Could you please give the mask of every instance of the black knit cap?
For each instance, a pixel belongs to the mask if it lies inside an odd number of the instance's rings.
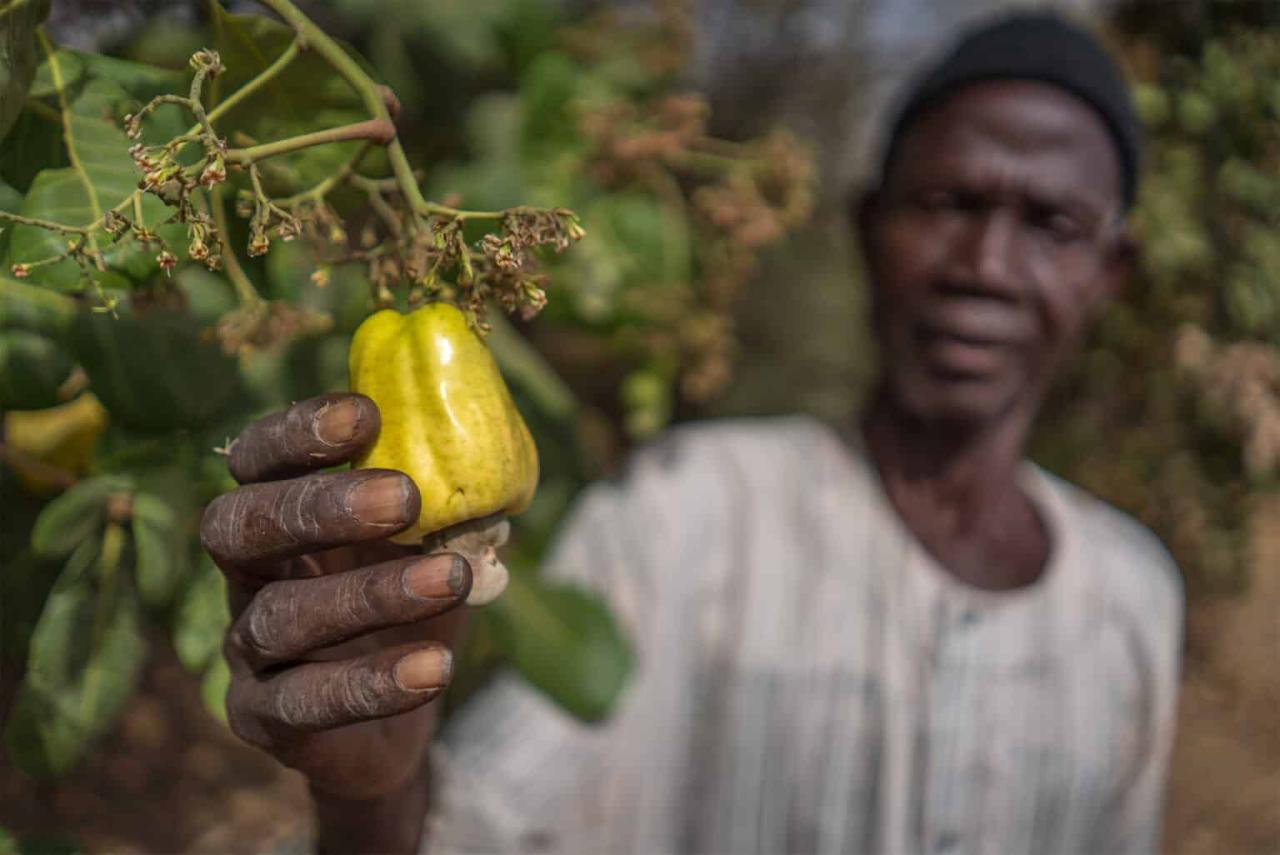
[[[1116,64],[1091,33],[1055,14],[1042,12],[1019,12],[989,20],[968,31],[946,57],[917,80],[898,111],[881,163],[883,175],[906,129],[927,108],[947,98],[967,84],[989,80],[1010,79],[1040,81],[1058,86],[1086,102],[1104,119],[1121,160],[1124,206],[1129,207],[1134,200],[1140,156],[1140,124],[1127,86]]]

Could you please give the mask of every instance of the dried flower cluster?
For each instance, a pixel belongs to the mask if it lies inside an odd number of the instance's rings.
[[[187,95],[160,95],[123,120],[125,134],[133,143],[128,152],[141,175],[137,191],[95,223],[83,228],[35,221],[29,223],[69,235],[65,253],[12,267],[13,276],[26,279],[35,268],[71,257],[81,265],[86,280],[97,285],[91,271],[107,266],[96,244],[99,236],[113,243],[130,240],[154,255],[156,263],[167,275],[179,264],[181,247],[170,246],[142,217],[142,195],[153,195],[174,212],[164,224],[181,224],[186,230],[185,257],[215,271],[225,268],[241,293],[245,305],[218,325],[218,335],[229,350],[283,341],[293,334],[318,328],[319,321],[287,307],[262,301],[238,264],[221,223],[219,188],[232,172],[248,173],[248,186],[237,191],[235,211],[249,222],[248,257],[267,254],[272,240],[311,239],[320,260],[312,278],[318,287],[327,283],[334,265],[365,263],[376,303],[391,303],[396,289],[406,288],[411,302],[443,299],[458,303],[479,330],[488,329],[483,317],[490,301],[528,320],[546,304],[545,276],[539,272],[534,250],[544,246],[560,253],[585,234],[571,210],[524,207],[492,212],[465,212],[423,201],[415,186],[407,189],[398,178],[370,178],[356,171],[370,146],[394,140],[394,126],[384,118],[335,129],[330,139],[318,139],[323,132],[235,151],[217,133],[203,103],[205,83],[225,70],[218,52],[205,49],[192,55],[193,80]],[[258,163],[279,153],[354,137],[367,142],[341,171],[312,188],[286,198],[273,198],[264,187]],[[328,203],[329,194],[346,184],[363,191],[373,217],[353,245],[343,219]],[[196,121],[191,130],[159,145],[141,142],[146,119],[165,104],[182,106]],[[496,234],[469,235],[469,223],[498,223]],[[193,163],[184,153],[193,145],[203,149]],[[116,305],[98,290],[105,309]]]
[[[319,261],[311,279],[323,286],[335,265],[364,262],[379,304],[391,303],[395,287],[406,286],[411,304],[443,299],[460,307],[478,331],[488,331],[485,312],[491,301],[507,312],[529,321],[546,305],[546,275],[541,272],[534,250],[546,247],[559,254],[586,234],[574,213],[566,209],[513,208],[483,219],[498,219],[499,229],[472,241],[466,233],[470,214],[417,216],[407,209],[394,186],[356,177],[366,190],[375,219],[360,234],[359,247],[347,247],[345,234],[337,220],[316,217],[314,208],[300,216],[301,228],[310,234],[328,228],[332,250],[318,252]]]
[[[1225,420],[1227,428],[1242,440],[1242,464],[1251,477],[1260,479],[1277,471],[1280,466],[1280,360],[1273,347],[1255,342],[1237,342],[1224,346],[1217,346],[1201,328],[1187,326],[1180,330],[1175,343],[1175,358],[1179,369],[1193,381],[1207,409]]]
[[[688,0],[655,0],[645,4],[617,4],[597,12],[578,25],[566,28],[561,37],[566,48],[590,65],[604,64],[622,54],[635,61],[646,77],[659,82],[668,82],[685,70],[696,38],[696,22],[692,3]]]
[[[789,134],[780,131],[749,142],[731,142],[709,136],[707,126],[708,108],[701,96],[675,93],[641,104],[620,100],[583,110],[578,126],[591,151],[590,167],[593,178],[604,187],[637,187],[692,209],[700,250],[699,282],[675,293],[665,282],[661,307],[639,298],[633,309],[654,319],[654,330],[643,340],[650,355],[675,354],[683,368],[679,387],[685,399],[698,403],[712,398],[731,380],[735,341],[731,313],[737,294],[756,268],[758,255],[808,219],[813,205],[813,165],[807,150]]]
[[[220,343],[224,351],[229,354],[239,353],[244,349],[268,349],[299,336],[323,333],[332,328],[332,319],[327,315],[305,307],[297,307],[282,301],[262,302],[244,305],[224,315],[210,332]]]

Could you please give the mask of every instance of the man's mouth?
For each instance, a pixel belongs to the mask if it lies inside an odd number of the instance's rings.
[[[933,326],[921,326],[916,329],[915,339],[926,366],[936,373],[957,378],[981,379],[1004,370],[1012,359],[1016,359],[1019,342],[1011,337],[987,334],[981,335]]]

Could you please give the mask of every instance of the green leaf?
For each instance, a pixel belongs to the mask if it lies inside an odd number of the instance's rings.
[[[17,190],[5,182],[0,181],[0,211],[12,213],[17,211],[20,207],[22,198],[22,194]]]
[[[91,478],[80,482],[48,504],[37,519],[32,532],[32,547],[41,557],[62,557],[70,554],[101,526],[108,496],[127,488],[127,484],[120,479],[112,477]]]
[[[682,211],[649,196],[619,193],[603,197],[584,213],[584,220],[591,222],[593,233],[598,232],[611,242],[616,253],[623,259],[623,274],[628,281],[638,283],[687,281],[691,278],[692,250],[689,228]]]
[[[323,393],[342,391],[348,389],[347,357],[352,336],[345,334],[330,334],[297,341],[291,345],[286,355],[287,383],[281,385],[288,391],[282,404],[286,406],[293,401]]]
[[[0,0],[0,141],[8,133],[25,104],[28,90],[33,80],[37,64],[36,47],[36,30],[48,15],[50,0]]]
[[[524,677],[572,715],[589,722],[604,719],[612,709],[633,667],[632,653],[606,606],[599,598],[579,588],[563,584],[549,585],[513,572],[507,592],[490,606],[496,625],[500,649]]]
[[[565,53],[553,51],[540,55],[530,64],[520,83],[522,110],[522,137],[526,148],[542,150],[553,147],[561,150],[581,146],[581,137],[572,107],[575,96],[579,93],[583,69]]]
[[[0,329],[22,329],[60,340],[70,328],[77,311],[77,304],[73,299],[45,288],[0,277]]]
[[[22,194],[6,182],[0,179],[0,211],[7,213],[15,213],[19,211],[22,203]],[[9,240],[10,226],[7,222],[0,226],[0,259],[5,259]]]
[[[24,836],[19,852],[23,855],[80,855],[84,852],[84,848],[78,841],[73,833],[64,831],[53,831],[49,832],[38,832],[34,834]]]
[[[174,648],[186,669],[197,673],[205,669],[220,651],[225,633],[230,623],[226,584],[222,573],[202,549],[196,562],[195,577],[185,592],[175,616],[173,631]]]
[[[54,53],[67,90],[74,93],[84,83],[91,79],[102,79],[115,84],[135,101],[144,103],[159,95],[173,93],[186,94],[190,79],[189,74],[170,69],[101,54],[87,53],[59,46]],[[31,95],[38,97],[55,96],[58,90],[52,73],[53,65],[47,61],[41,65],[31,89]]]
[[[358,94],[319,56],[303,50],[287,67],[255,93],[217,120],[218,133],[232,140],[240,133],[260,143],[368,119]],[[225,70],[216,81],[216,91],[227,97],[271,64],[295,38],[292,29],[263,16],[228,14],[218,2],[209,3],[213,45],[221,56]],[[316,147],[268,162],[273,166],[287,165],[301,185],[311,185],[331,174],[352,156],[359,144],[354,142]]]
[[[372,288],[367,275],[367,266],[352,264],[340,265],[331,269],[330,280],[323,288],[316,285],[309,279],[316,263],[314,250],[303,245],[301,241],[290,243],[280,242],[274,245],[264,260],[267,275],[263,290],[265,296],[332,316],[335,331],[353,332],[370,313]]]
[[[58,390],[71,374],[75,364],[57,343],[36,333],[23,330],[0,329],[0,410],[31,410],[47,408],[60,403]]]
[[[198,265],[189,264],[179,268],[175,277],[175,284],[184,296],[188,313],[205,324],[215,324],[219,318],[235,309],[237,305],[235,294],[226,277],[218,275]],[[269,261],[280,249],[274,246],[272,252],[267,256]]]
[[[47,597],[58,575],[59,563],[40,557],[29,550],[6,563],[0,577],[0,662],[17,664],[25,662],[28,654],[29,642]]]
[[[178,584],[185,577],[187,556],[187,538],[186,522],[181,513],[181,507],[175,508],[169,501],[151,493],[139,492],[133,496],[132,511],[132,532],[136,554],[135,577],[139,594],[144,605],[154,609],[162,608],[170,602]]]
[[[419,43],[423,40],[450,64],[462,66],[462,71],[472,73],[501,68],[505,61],[509,42],[518,41],[524,50],[543,48],[551,41],[550,23],[554,15],[545,4],[532,0],[436,0],[428,5],[410,0],[387,3],[375,0],[339,0],[339,6],[345,14],[361,18],[396,22],[400,38],[408,37]]]
[[[0,827],[0,855],[19,855],[18,841],[13,835],[4,828]]]
[[[98,567],[102,549],[96,539],[84,541],[72,555],[49,596],[32,638],[27,670],[7,723],[5,734],[10,758],[31,775],[48,776],[64,773],[78,761],[93,740],[109,730],[134,687],[145,658],[146,645],[142,637],[136,596],[122,581],[117,568]]]
[[[508,93],[492,93],[476,99],[467,116],[467,135],[473,151],[473,158],[464,164],[434,170],[430,184],[431,196],[459,193],[469,207],[504,208],[538,201],[530,198],[520,158],[521,105],[516,97]]]
[[[56,52],[45,61],[58,88],[58,109],[64,124],[63,142],[71,156],[70,166],[43,170],[35,176],[24,200],[21,214],[74,227],[86,226],[101,219],[105,212],[121,204],[136,191],[139,174],[128,152],[131,144],[113,118],[134,102],[118,84],[104,79],[90,79],[79,92],[69,92],[65,57]],[[9,251],[11,263],[29,263],[64,254],[71,236],[35,226],[19,225],[12,230]],[[156,269],[151,253],[140,251],[131,241],[113,247],[99,245],[111,266],[126,264],[129,274],[138,279]],[[69,290],[81,285],[81,270],[74,260],[69,258],[32,269],[31,280]],[[168,207],[151,195],[141,197],[142,222],[154,228],[172,214]],[[119,283],[119,277],[103,280]]]
[[[9,562],[16,560],[30,549],[31,532],[36,519],[48,501],[29,493],[27,487],[12,468],[6,465],[0,465],[0,512],[0,567],[6,567]],[[0,591],[5,586],[0,581]],[[4,601],[0,600],[0,611]],[[0,571],[0,578],[5,574]]]
[[[189,89],[190,74],[119,58],[59,48],[39,68],[29,94],[35,97],[57,99],[59,103],[74,101],[82,94],[86,85],[95,79],[119,88],[123,102],[142,104],[161,94],[185,94]],[[149,115],[144,125],[143,141],[160,144],[183,133],[193,124],[193,116],[177,105],[161,105]]]
[[[42,170],[68,166],[69,162],[62,137],[62,127],[57,114],[50,116],[48,111],[29,109],[21,114],[0,147],[0,178],[21,192],[25,192],[31,185],[35,176]],[[6,224],[6,235],[11,234]]]
[[[544,356],[518,332],[504,316],[495,315],[491,320],[492,328],[486,341],[505,379],[535,403],[540,411],[555,422],[569,424],[578,418],[580,407],[573,390],[548,362]]]
[[[226,704],[226,696],[230,681],[230,670],[225,660],[219,653],[213,661],[205,673],[201,683],[201,694],[205,707],[212,716],[225,725],[227,721]]]
[[[211,423],[234,401],[240,388],[236,360],[222,352],[219,346],[205,335],[205,327],[196,319],[177,312],[155,311],[143,317],[123,316],[117,319],[98,313],[83,312],[76,320],[71,336],[74,353],[90,377],[92,388],[114,420],[127,427],[152,431],[191,428]]]
[[[30,97],[41,99],[57,97],[60,91],[72,96],[77,92],[86,80],[86,69],[82,54],[56,47],[51,58],[46,54],[36,73],[29,91]]]
[[[588,224],[588,237],[559,263],[556,280],[567,288],[576,317],[590,324],[615,323],[627,310],[623,295],[628,289],[686,282],[692,280],[694,254],[691,230],[686,214],[679,206],[664,204],[661,200],[635,192],[619,193],[598,196],[582,207],[583,222]]]

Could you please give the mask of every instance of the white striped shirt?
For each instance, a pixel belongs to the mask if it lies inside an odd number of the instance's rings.
[[[603,593],[637,649],[638,667],[613,719],[599,727],[580,726],[515,677],[499,678],[460,712],[433,753],[438,781],[427,833],[430,852],[632,853],[636,855],[783,853],[1065,853],[1154,852],[1174,722],[1183,602],[1177,570],[1155,537],[1129,518],[1028,463],[1021,478],[1051,532],[1051,557],[1042,578],[1026,588],[1003,592],[981,591],[955,580],[928,555],[888,504],[873,468],[860,450],[811,418],[790,417],[713,423],[681,428],[636,455],[626,479],[589,488],[565,528],[547,572]]]

